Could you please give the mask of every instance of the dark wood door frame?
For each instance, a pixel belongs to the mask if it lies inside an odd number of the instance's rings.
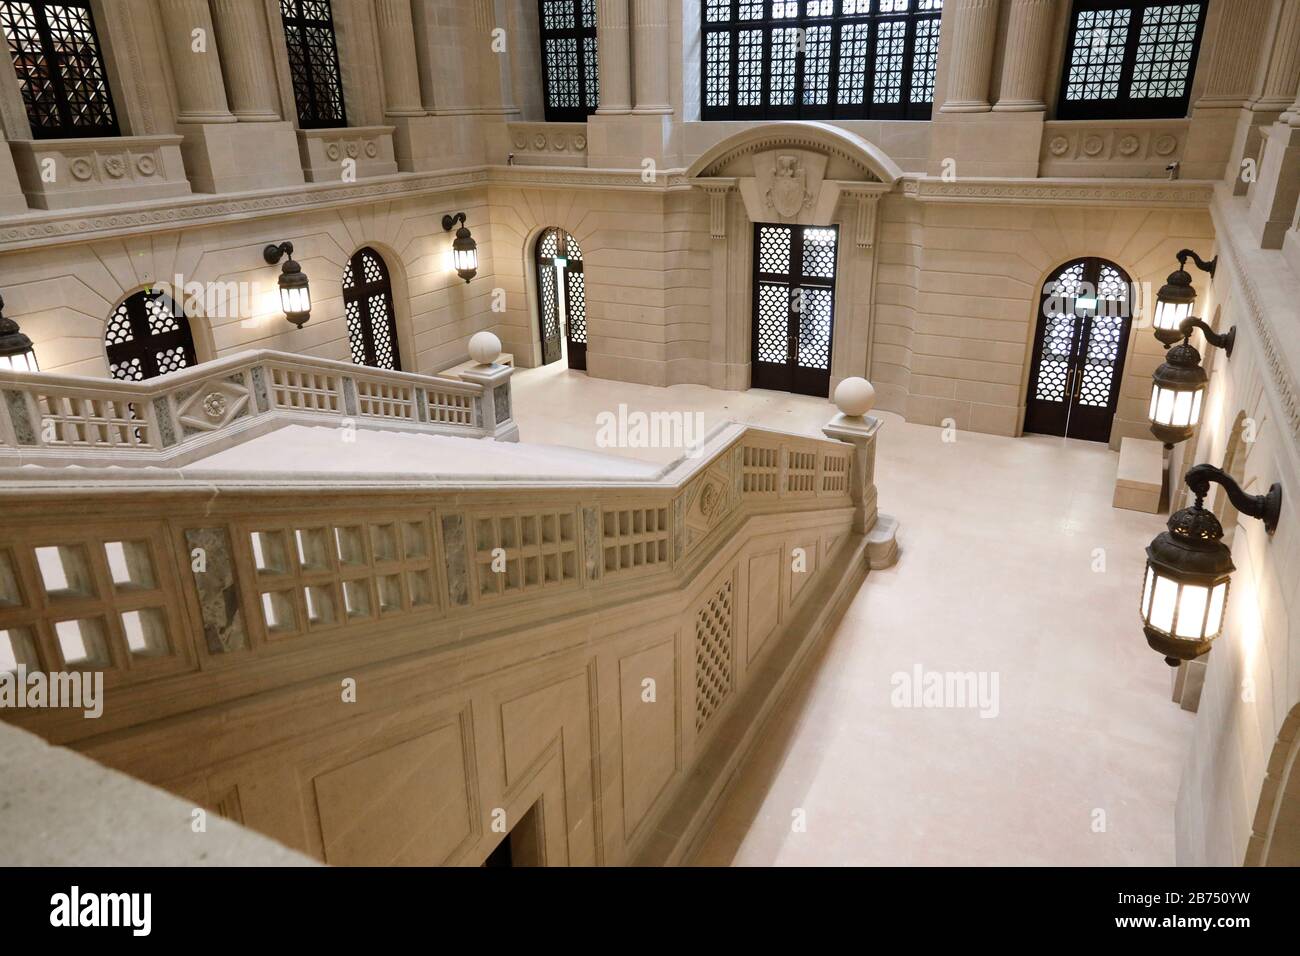
[[[756,223],[754,227],[753,297],[751,339],[751,387],[777,390],[825,397],[829,394],[834,335],[834,305],[838,250],[838,226],[789,226],[781,224]],[[830,275],[811,273],[815,268],[806,263],[806,233],[813,229],[830,231],[834,236],[830,258]],[[788,272],[765,270],[762,253],[763,229],[785,231],[789,237]],[[785,318],[783,361],[775,361],[774,350],[780,352],[780,318],[772,313],[782,310]],[[824,336],[818,329],[825,325]]]

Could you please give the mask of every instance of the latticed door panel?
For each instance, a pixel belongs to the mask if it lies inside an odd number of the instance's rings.
[[[0,2],[0,25],[4,29],[33,137],[41,139],[119,135],[119,127],[89,0],[63,0],[56,2],[30,0],[26,2]]]
[[[396,324],[396,313],[389,272],[381,254],[367,246],[354,254],[345,270],[342,283],[351,357],[356,364],[391,370],[401,370],[401,359]]]
[[[1130,280],[1116,265],[1094,258],[1076,260],[1059,268],[1044,286],[1031,366],[1024,430],[1101,441],[1108,441],[1118,395],[1130,324]]]
[[[837,242],[837,227],[814,227],[758,224],[755,233],[755,255],[754,319],[752,333],[752,387],[777,389],[824,396],[828,393],[832,351]]]
[[[160,292],[143,291],[126,298],[110,315],[105,327],[105,348],[111,376],[119,381],[141,381],[193,366],[197,360],[191,329],[179,306],[168,296]]]

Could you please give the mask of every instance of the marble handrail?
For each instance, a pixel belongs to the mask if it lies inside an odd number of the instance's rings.
[[[43,373],[0,372],[0,465],[31,464],[94,466],[149,465],[159,467],[183,464],[213,450],[289,422],[321,423],[324,418],[357,426],[512,440],[517,433],[509,411],[510,368],[486,365],[465,371],[461,379],[390,371],[292,353],[256,349],[141,383]]]

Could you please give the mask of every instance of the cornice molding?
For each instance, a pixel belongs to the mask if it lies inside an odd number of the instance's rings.
[[[697,181],[680,168],[659,170],[648,181],[642,169],[602,169],[544,166],[477,166],[446,172],[401,174],[370,179],[353,184],[322,184],[222,196],[198,195],[140,203],[129,208],[113,207],[30,213],[0,219],[0,252],[82,243],[142,233],[170,231],[295,212],[311,212],[375,202],[417,198],[468,187],[521,187],[546,189],[647,190],[670,191],[690,189]],[[971,178],[952,181],[911,174],[901,180],[901,197],[924,202],[1123,206],[1138,203],[1159,208],[1208,208],[1213,196],[1212,182],[1054,179],[1022,180]],[[852,183],[852,189],[891,192],[897,189],[886,184]]]
[[[1229,192],[1219,191],[1211,212],[1215,227],[1218,254],[1225,272],[1239,288],[1251,326],[1259,343],[1264,365],[1267,369],[1291,438],[1291,448],[1300,447],[1300,389],[1297,385],[1292,361],[1279,344],[1279,334],[1290,334],[1276,329],[1264,302],[1264,297],[1251,271],[1243,261],[1243,246],[1238,240],[1250,237],[1238,233],[1235,211],[1227,206],[1233,199]],[[1280,255],[1270,251],[1248,250],[1266,256]]]
[[[936,177],[909,176],[902,180],[903,197],[925,202],[934,202],[1081,205],[1109,205],[1124,206],[1136,203],[1165,208],[1208,208],[1214,194],[1214,182],[1105,179],[1055,179],[1013,180],[997,178],[965,178],[949,181]]]

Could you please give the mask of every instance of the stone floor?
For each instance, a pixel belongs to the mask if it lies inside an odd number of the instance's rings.
[[[1036,437],[1013,439],[960,432],[949,442],[940,430],[884,413],[876,468],[881,510],[901,520],[899,565],[870,575],[833,637],[821,645],[738,778],[694,862],[709,865],[1173,865],[1174,803],[1193,718],[1170,701],[1170,669],[1145,645],[1136,616],[1145,545],[1162,527],[1161,517],[1111,508],[1116,456],[1100,444]],[[724,392],[693,385],[664,389],[589,379],[557,365],[516,374],[515,407],[523,439],[597,448],[596,415],[602,411],[702,411],[708,428],[727,417],[814,436],[835,411],[826,401],[765,391]],[[996,716],[981,717],[979,709],[894,707],[895,674],[911,674],[972,671],[997,689]],[[659,462],[681,453],[673,449],[603,449]]]

